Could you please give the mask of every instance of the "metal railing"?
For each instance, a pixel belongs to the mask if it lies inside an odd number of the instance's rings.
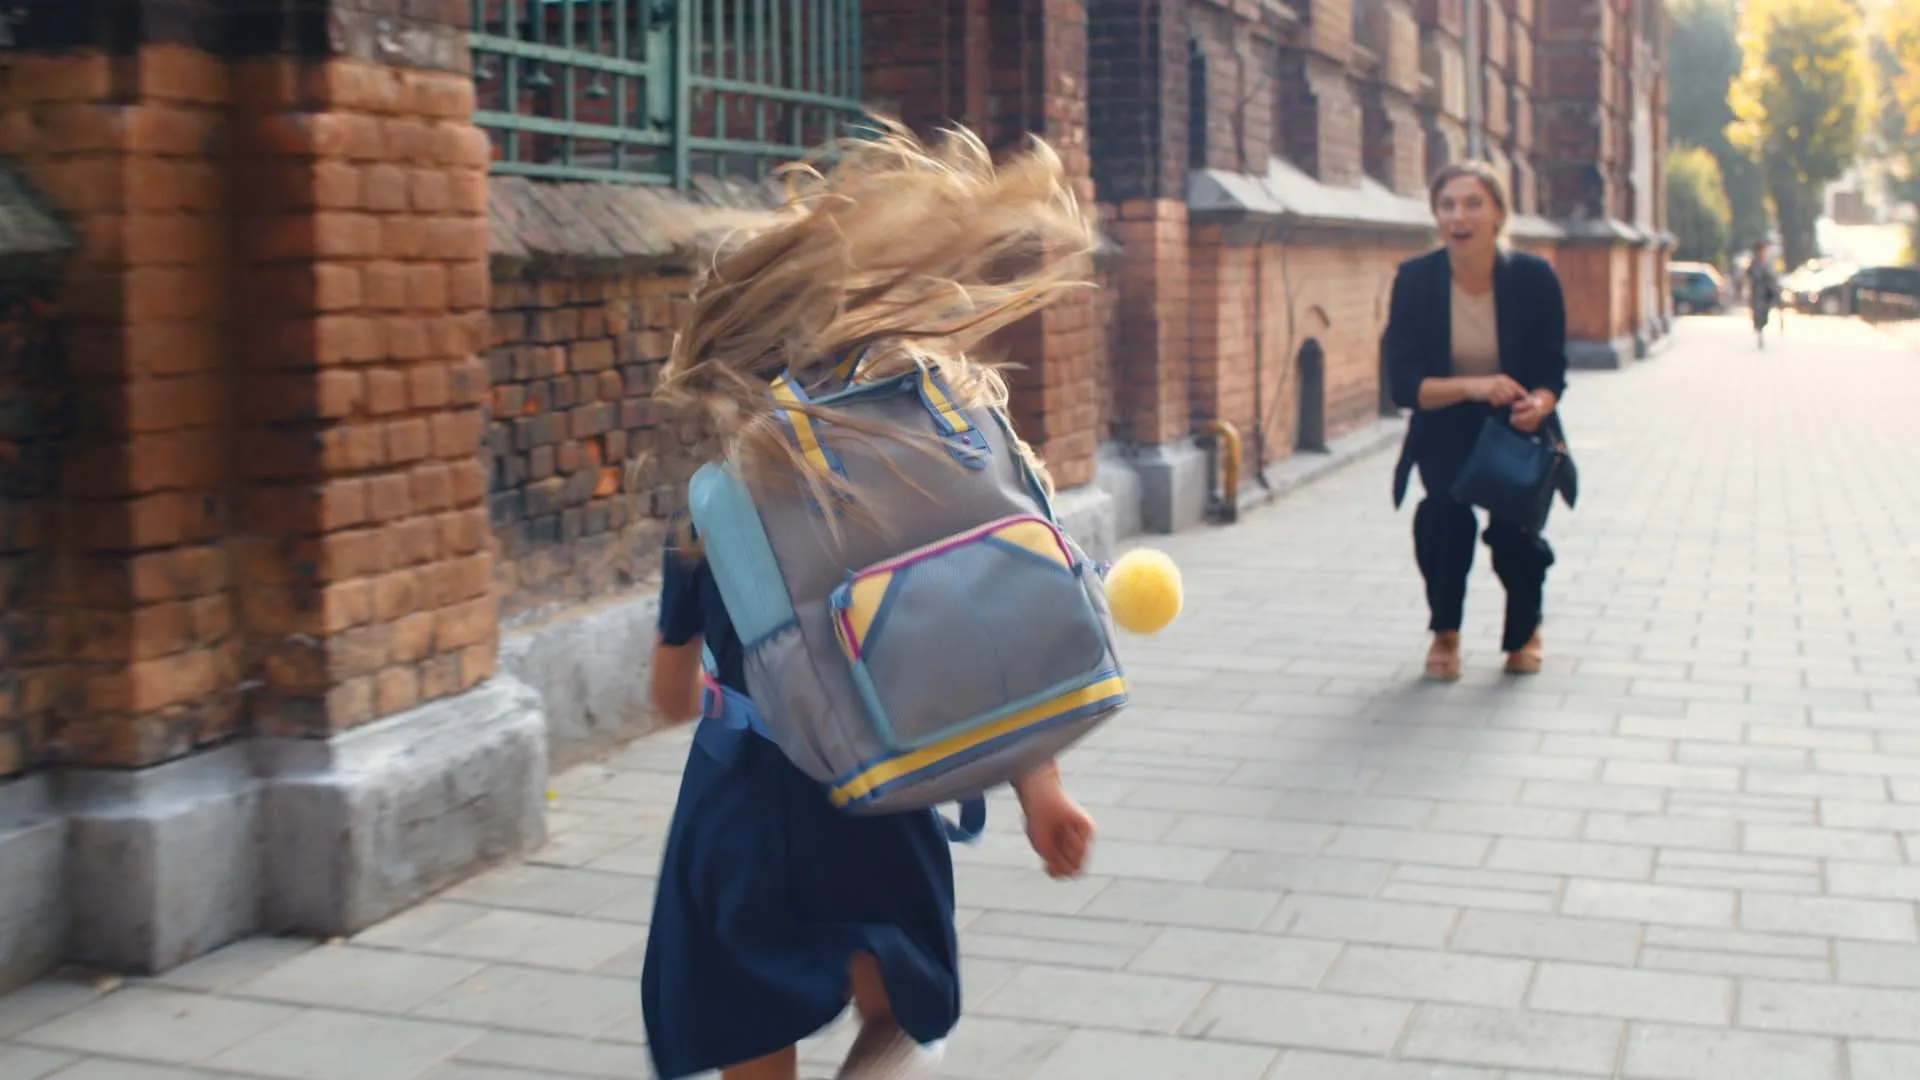
[[[860,113],[861,42],[859,0],[473,0],[472,52],[478,100],[477,122],[492,138],[496,174],[684,187],[695,174],[761,177],[776,163],[797,158],[821,142],[844,133]]]

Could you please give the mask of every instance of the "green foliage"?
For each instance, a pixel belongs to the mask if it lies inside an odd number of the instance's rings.
[[[1871,40],[1878,98],[1877,149],[1888,169],[1889,194],[1898,202],[1920,203],[1920,0],[1886,0],[1877,14]],[[1912,263],[1920,246],[1920,227],[1910,231],[1905,260]]]
[[[1888,0],[1880,12],[1875,36],[1876,52],[1889,93],[1883,107],[1891,128],[1909,139],[1920,138],[1920,0]]]
[[[1743,62],[1728,97],[1735,119],[1727,131],[1732,145],[1758,162],[1779,219],[1787,268],[1799,265],[1813,253],[1813,224],[1822,187],[1842,175],[1857,156],[1872,107],[1869,70],[1860,11],[1851,0],[1745,0],[1739,33]]]
[[[1717,159],[1706,148],[1675,145],[1670,151],[1667,162],[1668,224],[1678,240],[1676,256],[1679,260],[1707,262],[1720,266],[1729,246],[1732,216]]]
[[[1670,9],[1672,24],[1667,68],[1669,80],[1668,105],[1670,139],[1677,149],[1681,144],[1707,149],[1718,163],[1731,216],[1730,246],[1742,247],[1767,234],[1768,220],[1765,188],[1756,164],[1730,144],[1725,130],[1736,119],[1728,102],[1729,88],[1741,69],[1742,57],[1732,6],[1725,0],[1677,0]]]

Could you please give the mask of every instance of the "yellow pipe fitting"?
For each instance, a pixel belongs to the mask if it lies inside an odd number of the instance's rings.
[[[1218,439],[1224,448],[1221,458],[1221,487],[1220,506],[1221,516],[1228,521],[1237,520],[1239,482],[1243,456],[1243,445],[1241,437],[1234,425],[1222,418],[1203,423],[1200,428],[1202,434],[1211,435]]]

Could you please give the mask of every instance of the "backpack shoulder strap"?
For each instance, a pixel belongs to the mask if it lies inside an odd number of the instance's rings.
[[[791,624],[796,619],[788,588],[763,523],[747,487],[723,462],[711,462],[698,469],[689,483],[689,508],[696,528],[704,539],[709,566],[739,638],[748,645]]]

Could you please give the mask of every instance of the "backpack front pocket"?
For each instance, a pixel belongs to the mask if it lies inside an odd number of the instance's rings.
[[[874,727],[890,751],[904,752],[1044,706],[1112,674],[1107,631],[1089,596],[1088,566],[1078,559],[1056,526],[1042,517],[1024,515],[1002,519],[855,572],[832,596],[835,632]]]

